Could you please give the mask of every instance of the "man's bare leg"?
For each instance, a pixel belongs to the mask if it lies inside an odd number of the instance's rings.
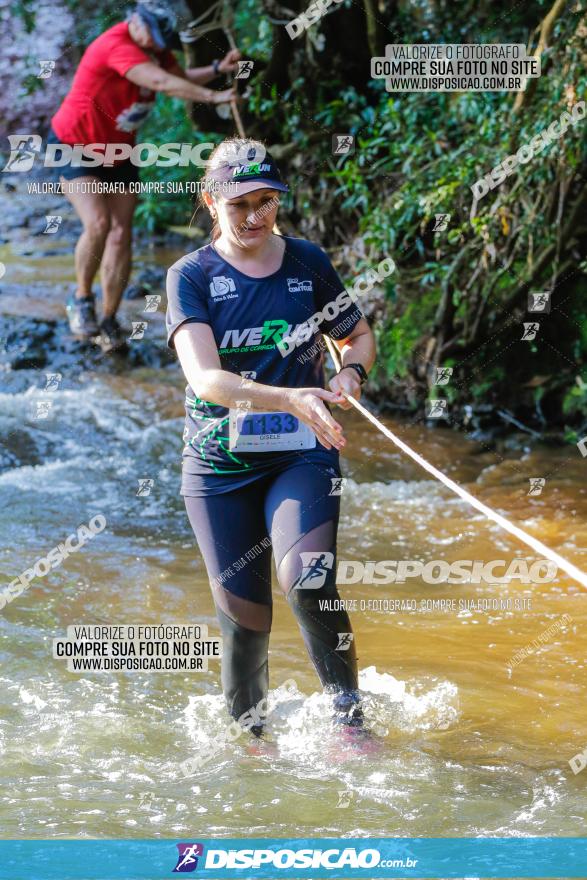
[[[76,298],[81,299],[91,296],[93,281],[102,258],[111,224],[109,208],[106,197],[102,194],[98,193],[76,191],[76,184],[97,181],[95,176],[85,176],[69,180],[61,177],[65,195],[73,206],[83,225],[83,230],[75,249],[75,264],[77,283]]]
[[[104,318],[114,317],[129,279],[131,268],[132,244],[132,221],[137,199],[136,194],[126,193],[109,194],[105,196],[110,218],[110,227],[107,235],[101,263],[100,272],[103,296],[103,308]]]

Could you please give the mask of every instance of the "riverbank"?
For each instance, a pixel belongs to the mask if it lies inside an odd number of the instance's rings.
[[[132,341],[129,358],[104,357],[69,340],[62,303],[73,282],[72,245],[79,227],[65,202],[23,200],[18,189],[0,200],[0,210],[10,223],[0,256],[7,270],[0,282],[0,315],[3,343],[0,403],[1,583],[10,585],[84,525],[102,517],[106,528],[10,600],[0,613],[4,657],[0,703],[0,741],[6,790],[1,819],[5,836],[17,838],[190,838],[198,822],[216,836],[375,836],[569,836],[583,834],[584,791],[568,763],[584,746],[584,632],[587,621],[585,596],[565,575],[548,582],[432,583],[422,576],[383,585],[368,577],[340,586],[341,600],[352,602],[366,722],[374,737],[369,752],[341,740],[285,599],[276,591],[270,658],[270,692],[267,742],[218,742],[228,723],[216,660],[206,672],[68,671],[63,661],[52,657],[51,644],[73,625],[207,625],[212,638],[219,634],[207,576],[179,495],[185,381],[165,347],[163,298],[156,312],[144,313],[145,298],[124,300],[123,321],[147,320],[145,338]],[[529,560],[526,550],[426,475],[353,412],[340,412],[348,444],[340,462],[345,480],[337,554],[357,571],[389,560],[460,566],[462,561]],[[583,568],[587,563],[587,494],[582,487],[584,460],[564,447],[549,447],[513,433],[492,443],[406,419],[383,418],[411,446],[485,502]],[[166,236],[147,247],[137,234],[135,284],[142,279],[159,296],[166,266],[199,242]],[[214,754],[196,776],[186,778],[180,768],[209,748]],[[46,214],[64,217],[57,234],[45,234]],[[529,494],[531,478],[545,480],[538,493]]]
[[[127,357],[105,356],[96,348],[78,343],[70,336],[64,310],[66,296],[74,289],[73,248],[81,227],[69,203],[58,193],[28,193],[31,175],[6,174],[0,185],[0,212],[5,221],[5,233],[0,242],[0,260],[6,267],[0,282],[0,363],[4,372],[31,369],[59,372],[85,369],[118,373],[129,369],[148,366],[158,368],[170,367],[176,362],[164,343],[165,269],[184,253],[201,245],[205,240],[204,231],[196,228],[196,237],[169,231],[162,234],[151,234],[135,229],[134,268],[130,286],[121,306],[121,320],[130,328],[134,322],[148,322],[142,339],[132,341]],[[366,395],[373,408],[415,425],[425,424],[430,429],[461,432],[475,442],[491,448],[522,448],[530,443],[564,444],[568,433],[564,426],[544,426],[540,429],[524,424],[515,411],[485,402],[450,404],[439,418],[426,418],[426,400],[436,392],[417,391],[409,379],[389,379],[380,363],[374,372]],[[360,302],[376,329],[381,316],[383,292],[376,285]],[[147,293],[162,297],[156,310],[145,313],[145,298]],[[59,217],[56,233],[46,233],[47,217]],[[32,178],[41,181],[44,175],[37,171]]]

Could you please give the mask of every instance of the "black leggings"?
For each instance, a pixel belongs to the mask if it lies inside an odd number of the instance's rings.
[[[268,649],[272,618],[271,557],[273,551],[279,583],[296,618],[307,648],[323,686],[338,694],[338,710],[346,710],[357,702],[357,659],[350,621],[346,610],[320,610],[320,600],[338,600],[336,585],[336,541],[341,497],[331,493],[333,487],[332,470],[295,458],[291,466],[224,494],[184,498],[189,518],[206,565],[223,639],[222,684],[229,711],[236,719],[256,706],[266,697],[268,688]]]

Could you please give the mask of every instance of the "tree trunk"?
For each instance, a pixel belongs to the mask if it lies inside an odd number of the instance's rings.
[[[568,0],[555,0],[554,4],[541,23],[538,44],[534,53],[535,58],[541,59],[543,53],[548,44],[555,23],[565,6]],[[537,77],[527,81],[526,89],[518,92],[513,107],[513,113],[518,113],[521,109],[525,102],[533,94],[537,81]]]

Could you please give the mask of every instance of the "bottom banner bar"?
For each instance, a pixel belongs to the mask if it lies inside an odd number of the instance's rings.
[[[308,880],[322,877],[374,880],[381,878],[546,878],[587,878],[587,838],[558,838],[436,838],[246,839],[70,840],[0,840],[0,879],[7,880],[154,880],[190,873],[205,880],[216,878],[283,878],[287,880]]]

